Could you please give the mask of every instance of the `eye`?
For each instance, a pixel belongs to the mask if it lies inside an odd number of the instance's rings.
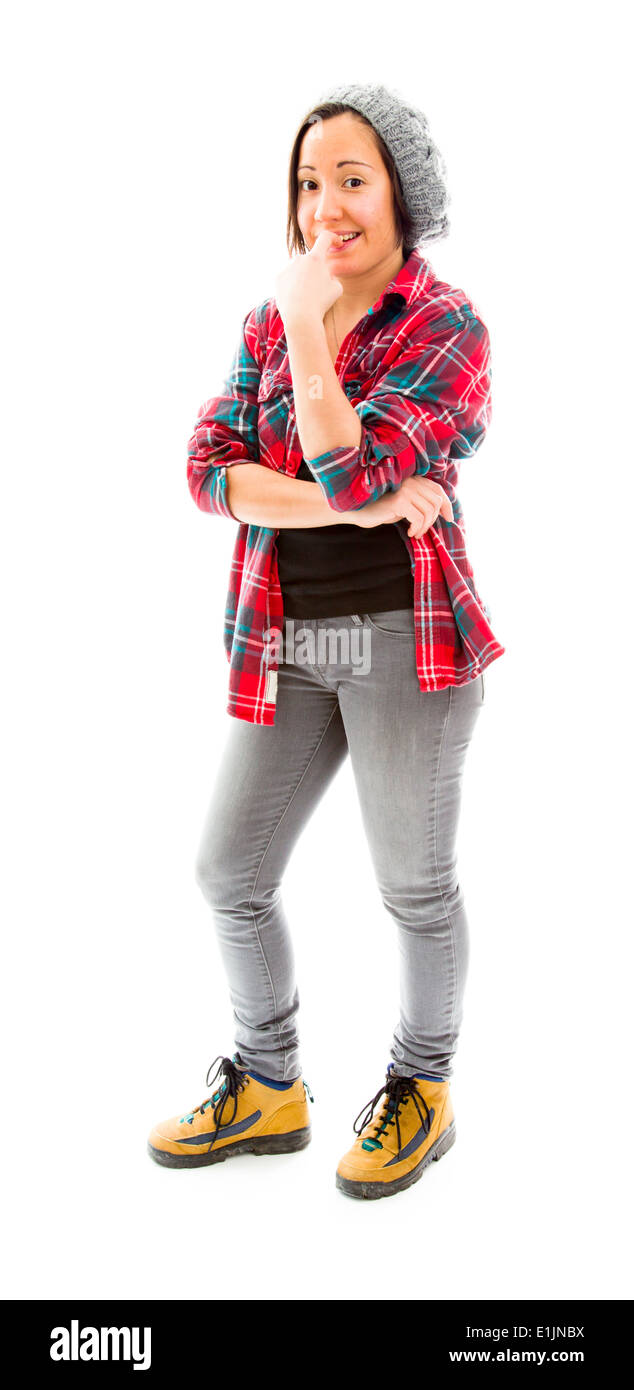
[[[315,180],[310,179],[299,180],[299,192],[304,191],[303,185],[309,183],[315,184]],[[363,180],[358,176],[349,176],[344,182],[354,181],[359,184],[363,184]]]

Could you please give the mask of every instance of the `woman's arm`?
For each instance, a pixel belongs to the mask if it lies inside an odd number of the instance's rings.
[[[360,524],[359,511],[335,512],[326,499],[319,484],[279,473],[267,466],[255,463],[241,463],[226,468],[226,488],[230,510],[235,519],[270,528],[305,528],[346,523]]]
[[[367,529],[406,518],[410,523],[408,534],[420,537],[434,524],[440,512],[447,521],[453,521],[453,507],[443,488],[429,478],[419,476],[406,480],[399,488],[364,506],[350,511],[334,512],[318,484],[280,474],[261,464],[246,463],[226,468],[227,492],[230,509],[234,519],[276,529],[288,527],[303,528],[346,523]]]

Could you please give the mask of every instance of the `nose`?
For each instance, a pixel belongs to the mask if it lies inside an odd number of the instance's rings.
[[[321,223],[326,222],[328,223],[339,218],[341,214],[341,205],[335,189],[331,189],[324,185],[321,196],[318,200],[314,215],[315,221]]]

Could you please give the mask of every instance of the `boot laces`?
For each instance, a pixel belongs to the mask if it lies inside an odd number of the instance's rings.
[[[239,1092],[244,1091],[249,1079],[238,1053],[232,1058],[220,1055],[209,1065],[205,1083],[208,1087],[221,1073],[224,1078],[220,1088],[188,1115],[182,1117],[180,1122],[192,1124],[196,1113],[202,1113],[213,1104],[214,1131],[207,1152],[210,1150],[220,1131],[226,1106],[229,1100],[233,1098],[233,1113],[224,1123],[230,1126],[236,1114]],[[210,1073],[216,1062],[220,1064],[210,1081]]]
[[[386,1082],[358,1115],[353,1125],[355,1133],[360,1134],[372,1119],[376,1105],[384,1094],[386,1098],[374,1125],[374,1136],[368,1136],[365,1142],[369,1148],[383,1147],[380,1136],[387,1134],[389,1126],[396,1124],[398,1151],[402,1148],[399,1114],[408,1104],[411,1098],[413,1101],[425,1133],[429,1133],[431,1126],[431,1118],[429,1109],[424,1099],[416,1089],[413,1078],[391,1075],[389,1070],[386,1074]],[[421,1112],[419,1101],[422,1101],[426,1115]],[[357,1123],[361,1118],[361,1123],[357,1129]]]

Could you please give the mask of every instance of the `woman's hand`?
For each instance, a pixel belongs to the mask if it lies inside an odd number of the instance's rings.
[[[394,522],[404,517],[409,521],[408,536],[420,537],[434,524],[440,514],[448,521],[453,521],[453,509],[449,498],[441,485],[422,475],[406,478],[396,491],[386,493],[377,500],[348,513],[349,519],[362,528],[370,528],[389,522]]]
[[[274,283],[274,299],[285,326],[312,318],[322,323],[327,311],[343,293],[343,284],[330,272],[336,258],[328,256],[329,246],[340,243],[341,239],[338,233],[325,231],[320,232],[311,251],[290,260],[288,264],[277,276]]]

